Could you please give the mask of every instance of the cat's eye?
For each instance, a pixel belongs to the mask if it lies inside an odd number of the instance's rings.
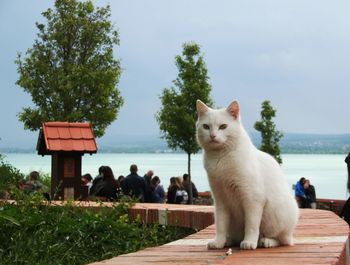
[[[223,124],[219,126],[219,130],[223,130],[227,128],[227,124]]]
[[[210,128],[211,127],[207,124],[203,124],[203,128],[206,130],[209,130]]]

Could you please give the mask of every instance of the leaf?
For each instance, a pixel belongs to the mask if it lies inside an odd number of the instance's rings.
[[[2,218],[12,223],[13,224],[18,225],[16,226],[20,226],[20,223],[14,218],[6,215],[0,214],[0,218]]]

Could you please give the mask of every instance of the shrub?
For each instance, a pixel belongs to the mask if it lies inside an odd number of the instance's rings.
[[[10,190],[11,190],[17,186],[20,180],[24,178],[23,174],[17,169],[6,162],[5,163],[4,158],[0,153],[0,198],[5,197],[6,197]]]
[[[101,207],[97,209],[89,209],[74,206],[69,201],[62,207],[42,203],[39,195],[29,196],[19,193],[16,205],[5,204],[0,207],[0,251],[1,264],[84,264],[99,260],[107,259],[124,253],[133,252],[143,248],[166,243],[188,234],[192,231],[188,229],[151,225],[147,226],[140,221],[132,222],[129,218],[127,210],[131,205],[124,203],[115,204],[111,207]]]

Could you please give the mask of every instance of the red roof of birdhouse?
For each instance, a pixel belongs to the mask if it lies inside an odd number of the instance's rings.
[[[82,123],[60,122],[44,122],[42,128],[40,131],[37,147],[38,153],[42,155],[47,154],[51,154],[54,152],[69,152],[92,153],[97,153],[97,148],[95,138],[93,133],[92,128],[90,123]]]

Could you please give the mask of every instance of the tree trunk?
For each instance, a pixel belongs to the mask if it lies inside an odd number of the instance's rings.
[[[189,189],[188,200],[188,204],[192,204],[193,202],[192,184],[191,177],[191,153],[188,153],[188,177]]]

